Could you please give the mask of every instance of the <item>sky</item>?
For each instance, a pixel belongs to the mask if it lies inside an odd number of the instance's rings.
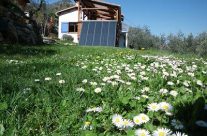
[[[194,33],[192,34],[196,35],[202,32],[207,31],[207,0],[106,0],[104,1],[114,3],[122,6],[122,14],[123,14],[125,18],[124,23],[128,24],[128,25],[136,27],[137,26],[139,27],[148,26],[153,34],[158,35],[162,34],[166,34],[166,35],[171,33],[175,34],[181,31],[185,34]],[[58,0],[46,0],[50,2],[57,1]]]

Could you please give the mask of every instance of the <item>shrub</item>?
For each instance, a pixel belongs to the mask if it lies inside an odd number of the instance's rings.
[[[63,36],[63,40],[71,42],[73,42],[74,38],[70,35],[64,34]]]

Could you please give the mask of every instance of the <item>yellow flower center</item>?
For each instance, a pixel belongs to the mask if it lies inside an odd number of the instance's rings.
[[[117,117],[115,120],[116,123],[119,123],[120,121],[119,117],[118,119]]]
[[[85,122],[85,125],[88,126],[92,123],[90,122]]]
[[[168,109],[169,111],[169,106],[168,105],[164,105],[163,108],[163,109],[167,111]]]
[[[124,121],[123,123],[126,127],[129,123],[128,121]]]
[[[141,136],[145,136],[147,135],[143,132],[139,135]]]
[[[158,135],[159,136],[165,136],[167,135],[163,132],[159,132]]]
[[[142,116],[142,120],[146,120],[146,117],[144,116]]]
[[[135,119],[135,123],[138,123],[136,124],[140,123],[140,121],[137,117],[137,119]]]

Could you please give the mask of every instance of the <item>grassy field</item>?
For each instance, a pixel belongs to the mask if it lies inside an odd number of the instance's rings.
[[[145,134],[160,136],[176,134],[180,133],[198,136],[203,136],[207,134],[206,125],[203,121],[207,121],[207,111],[205,105],[207,102],[207,60],[188,55],[175,55],[164,52],[160,52],[151,50],[141,51],[137,51],[126,49],[103,47],[82,47],[60,44],[55,45],[32,47],[34,46],[0,45],[0,135],[11,136],[25,136],[32,135],[43,136],[47,135],[56,136],[77,136],[81,135],[92,136],[116,136],[127,135],[129,136]]]

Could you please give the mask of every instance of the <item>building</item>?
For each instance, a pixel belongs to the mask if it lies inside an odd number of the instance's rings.
[[[56,13],[59,17],[59,23],[58,38],[61,39],[63,38],[63,35],[69,35],[73,37],[75,43],[79,43],[79,45],[92,45],[96,46],[101,45],[106,46],[127,47],[127,31],[125,30],[122,31],[122,22],[124,17],[121,13],[121,6],[119,5],[114,4],[101,1],[93,0],[75,0],[76,4],[75,6],[67,8]]]

